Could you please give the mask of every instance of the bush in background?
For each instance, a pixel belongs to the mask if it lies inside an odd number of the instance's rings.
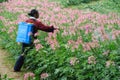
[[[0,3],[7,1],[8,0],[0,0]]]
[[[117,6],[118,7],[120,8],[120,0],[112,0]]]
[[[98,12],[102,13],[106,13],[105,14],[110,12],[114,12],[119,13],[120,11],[120,0],[58,0],[62,3],[60,4],[64,6],[64,7],[68,7],[80,9],[87,9]]]
[[[99,1],[97,0],[61,0],[61,4],[65,5],[64,6],[77,5],[83,3],[88,3],[94,1]]]

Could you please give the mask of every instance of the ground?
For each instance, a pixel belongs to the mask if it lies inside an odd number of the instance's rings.
[[[6,74],[7,74],[9,78],[15,78],[15,80],[22,80],[23,76],[22,76],[24,72],[14,72],[13,69],[13,61],[8,59],[10,59],[8,56],[8,54],[5,50],[1,49],[0,50],[0,73],[2,76]],[[8,63],[8,61],[9,61],[9,62]]]

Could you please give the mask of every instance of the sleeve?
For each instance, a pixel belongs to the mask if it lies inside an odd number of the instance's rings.
[[[47,26],[40,22],[37,22],[38,26],[38,29],[46,32],[54,32],[54,27],[52,26]]]

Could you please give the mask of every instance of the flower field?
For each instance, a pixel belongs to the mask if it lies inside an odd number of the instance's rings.
[[[89,11],[87,12],[83,10],[74,9],[66,8],[62,8],[59,4],[54,2],[50,2],[47,0],[8,0],[8,2],[6,2],[0,3],[0,46],[1,46],[9,51],[13,56],[16,60],[21,50],[21,44],[16,42],[16,38],[18,26],[18,23],[27,19],[28,19],[27,13],[32,9],[36,8],[39,12],[40,15],[39,20],[45,24],[48,25],[52,25],[57,28],[59,28],[59,30],[57,30],[53,33],[48,33],[41,31],[35,34],[39,38],[36,40],[34,40],[34,44],[36,44],[35,48],[30,51],[29,52],[26,57],[26,60],[24,65],[24,69],[28,70],[33,72],[31,77],[35,77],[31,80],[39,80],[39,78],[42,80],[119,80],[120,78],[120,23],[120,16],[116,13],[101,14],[101,13]]]

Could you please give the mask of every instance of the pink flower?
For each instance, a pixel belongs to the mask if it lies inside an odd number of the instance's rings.
[[[35,39],[34,41],[34,45],[35,44],[40,42],[39,39]]]
[[[36,44],[35,46],[36,50],[37,51],[42,48],[44,47],[40,44]]]
[[[107,54],[111,51],[108,50],[104,52],[103,55],[109,55]]]
[[[73,45],[75,42],[73,40],[69,40],[68,43],[68,45]]]
[[[49,77],[48,73],[43,73],[40,75],[41,79],[45,79]]]
[[[24,75],[24,80],[32,79],[35,75],[34,73],[30,72],[25,74]]]
[[[86,43],[82,44],[84,52],[87,51],[91,50],[89,43]]]
[[[89,24],[85,26],[85,34],[88,34],[89,33],[92,26]]]
[[[4,20],[5,18],[2,16],[0,16],[0,20]]]
[[[79,62],[78,59],[79,58],[73,57],[70,59],[70,64],[72,65],[76,65],[74,64]]]
[[[115,65],[114,61],[108,60],[110,61],[106,61],[106,67],[108,67],[108,69],[111,65]]]
[[[15,27],[13,27],[13,26],[9,28],[8,33],[12,33],[14,31]]]
[[[91,64],[96,64],[96,60],[94,56],[89,56],[88,59],[88,63]]]
[[[56,34],[49,33],[48,38],[47,36],[45,40],[50,44],[50,45],[53,50],[55,50],[57,46],[58,48],[59,46],[58,42],[56,38]]]
[[[119,35],[120,34],[120,30],[114,30],[114,28],[112,34],[113,32],[112,37],[112,39],[116,39]]]
[[[68,33],[65,29],[64,32],[62,34],[63,36],[67,36],[68,34]]]
[[[34,34],[35,37],[38,36],[38,32]]]
[[[60,7],[55,7],[53,10],[56,12],[60,11],[61,10]]]
[[[109,40],[109,36],[107,34],[103,34],[105,35],[102,35],[104,41],[105,40]]]
[[[32,36],[33,34],[34,33],[30,32],[29,31],[28,36]]]
[[[112,37],[113,41],[114,40],[116,39],[116,35],[113,34]]]

